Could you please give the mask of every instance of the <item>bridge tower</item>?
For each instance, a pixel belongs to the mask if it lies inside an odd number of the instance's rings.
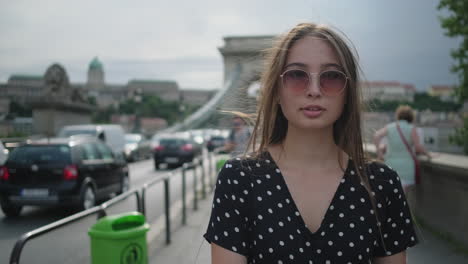
[[[265,50],[272,47],[273,41],[275,36],[263,36],[230,36],[224,38],[224,46],[218,48],[223,57],[224,65],[224,82],[229,81],[236,68],[240,66],[241,74],[235,86],[231,87],[224,97],[222,102],[217,109],[232,111],[240,111],[246,113],[253,113],[256,109],[256,95],[259,87],[258,82],[263,66]]]

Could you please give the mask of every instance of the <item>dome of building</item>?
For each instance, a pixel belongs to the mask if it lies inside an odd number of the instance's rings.
[[[103,64],[99,61],[98,57],[94,57],[92,61],[90,62],[89,67],[90,71],[92,69],[98,69],[102,70],[103,68]]]

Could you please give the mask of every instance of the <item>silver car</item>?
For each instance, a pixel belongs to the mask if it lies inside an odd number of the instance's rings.
[[[125,147],[125,152],[124,150],[126,160],[129,161],[134,161],[144,159],[149,159],[152,155],[152,150],[151,146],[150,141],[145,138],[142,134],[126,134],[125,137],[126,142]]]

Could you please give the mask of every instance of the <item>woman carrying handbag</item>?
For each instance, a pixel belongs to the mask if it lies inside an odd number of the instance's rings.
[[[378,147],[383,137],[387,137],[387,144],[385,156],[378,148],[377,155],[378,159],[384,159],[385,163],[397,171],[402,181],[403,187],[406,193],[411,186],[420,182],[419,171],[419,166],[416,153],[425,155],[429,158],[431,158],[430,154],[420,142],[419,136],[416,128],[412,123],[414,119],[414,114],[413,110],[410,106],[404,105],[398,107],[396,111],[396,121],[387,125],[376,132],[374,136],[374,143]]]

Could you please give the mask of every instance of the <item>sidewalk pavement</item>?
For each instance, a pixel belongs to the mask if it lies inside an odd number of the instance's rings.
[[[172,228],[173,230],[171,234],[171,244],[166,246],[164,232],[160,232],[157,238],[152,241],[152,245],[149,246],[149,263],[154,264],[165,264],[169,263],[182,264],[190,264],[211,263],[210,246],[203,237],[203,235],[206,230],[210,215],[212,199],[213,199],[212,193],[209,193],[205,199],[198,201],[198,210],[194,211],[192,207],[187,208],[187,225],[181,225],[179,221],[176,227]],[[181,220],[180,214],[174,218]]]
[[[168,263],[187,264],[211,263],[210,258],[210,246],[202,236],[206,230],[210,215],[212,198],[212,192],[203,200],[199,200],[199,208],[196,212],[191,209],[187,210],[187,225],[183,226],[179,225],[173,228],[172,237],[172,243],[166,247],[165,243],[164,232],[153,240],[149,249],[149,263],[154,264],[164,264]],[[445,241],[440,240],[425,230],[421,230],[420,243],[414,247],[409,249],[407,253],[408,257],[408,263],[415,264],[430,264],[434,263],[457,264],[468,263],[468,257],[457,254]]]

